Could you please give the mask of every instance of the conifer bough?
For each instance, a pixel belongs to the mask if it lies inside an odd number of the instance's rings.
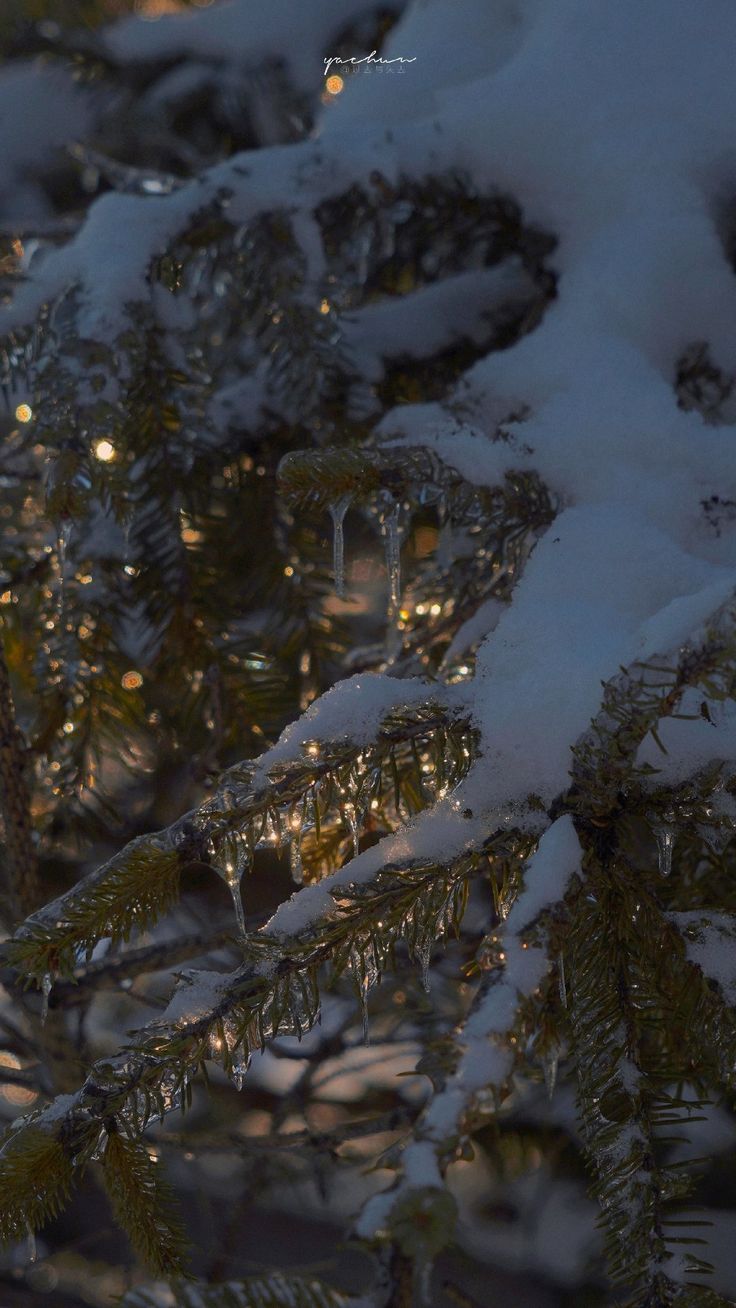
[[[19,187],[16,212],[37,214],[36,175],[48,217],[25,219],[3,248],[2,378],[9,409],[2,478],[14,527],[0,547],[4,660],[0,665],[0,768],[6,937],[0,951],[13,1017],[0,1017],[14,1074],[30,1075],[38,1104],[10,1124],[0,1156],[0,1234],[10,1243],[46,1229],[83,1177],[102,1182],[139,1263],[158,1279],[125,1295],[126,1308],[435,1304],[452,1239],[492,1256],[493,1220],[483,1226],[452,1165],[475,1156],[523,1211],[526,1138],[546,1149],[542,1087],[567,1150],[582,1149],[600,1213],[610,1283],[632,1308],[728,1304],[728,1269],[711,1270],[695,1202],[704,1167],[683,1141],[729,1103],[736,1060],[733,863],[736,840],[736,598],[732,225],[723,200],[736,100],[730,64],[736,21],[725,3],[555,0],[548,8],[437,4],[253,6],[235,0],[188,15],[103,24],[87,35],[42,24],[7,37],[7,78],[37,77],[40,139],[0,187]],[[207,1067],[220,1067],[247,1103],[259,1051],[300,1060],[293,1090],[267,1098],[275,1142],[295,1111],[309,1133],[324,1063],[354,1057],[353,1037],[376,1026],[390,1047],[408,1030],[431,1091],[392,1122],[381,1164],[394,1174],[371,1194],[357,1176],[351,1232],[370,1270],[350,1294],[298,1269],[229,1277],[227,1244],[208,1278],[188,1281],[186,1229],[162,1163],[195,1129]],[[323,82],[324,57],[381,49],[414,57],[400,75]],[[153,1003],[156,1015],[101,1045],[92,1020],[105,993]],[[227,1109],[213,1136],[260,1181],[287,1150],[250,1149]],[[345,1105],[327,1154],[386,1127],[386,1105],[366,1082],[367,1124]],[[233,926],[187,921],[189,892],[204,877],[228,890]],[[41,183],[63,116],[75,127],[62,188]],[[265,902],[283,854],[296,889]],[[563,1275],[530,1241],[531,1272]],[[592,1238],[569,1275],[583,1291]],[[560,1106],[574,1088],[575,1128]],[[47,53],[30,74],[19,54]]]

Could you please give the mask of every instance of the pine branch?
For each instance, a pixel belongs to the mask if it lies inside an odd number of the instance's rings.
[[[591,858],[584,892],[576,899],[566,951],[571,1000],[570,1019],[578,1076],[580,1111],[586,1145],[596,1176],[596,1193],[601,1203],[611,1274],[629,1285],[632,1306],[678,1304],[680,1289],[668,1266],[672,1244],[698,1244],[688,1229],[698,1224],[683,1211],[690,1183],[686,1170],[670,1168],[663,1156],[664,1137],[672,1126],[684,1130],[704,1101],[697,1087],[716,1086],[721,1076],[732,1077],[736,1027],[733,1017],[686,959],[683,944],[646,887],[617,860],[599,868]],[[690,1273],[703,1274],[708,1265],[690,1255]],[[694,1083],[696,1088],[689,1099],[671,1087]]]
[[[635,772],[634,762],[637,749],[649,733],[656,739],[657,725],[663,719],[675,715],[687,690],[697,686],[709,702],[722,703],[734,698],[736,690],[736,609],[730,600],[711,618],[699,643],[687,646],[676,660],[633,664],[605,686],[602,707],[589,732],[574,748],[573,786],[567,801],[579,812],[598,822],[618,810],[622,786],[639,782],[644,774]]]
[[[416,930],[416,915],[429,911],[423,931],[433,941],[461,914],[463,901],[462,888],[468,877],[487,864],[485,855],[466,855],[449,870],[430,865],[382,870],[376,877],[373,895],[365,885],[355,897],[342,888],[332,911],[306,931],[290,937],[270,936],[265,929],[247,942],[257,958],[234,973],[193,974],[183,979],[166,1014],[143,1029],[124,1055],[97,1063],[78,1093],[42,1112],[30,1126],[17,1129],[17,1147],[22,1149],[26,1132],[48,1131],[51,1139],[58,1142],[69,1165],[83,1166],[96,1149],[100,1134],[116,1119],[125,1124],[125,1130],[139,1135],[154,1117],[161,1117],[181,1104],[191,1078],[209,1057],[218,1059],[229,1072],[242,1062],[250,1048],[260,1048],[280,1033],[301,1033],[313,1024],[319,1008],[318,969],[325,961],[352,958],[356,967],[368,967],[368,985],[376,979],[375,967],[388,963],[396,940]],[[447,888],[444,898],[436,894],[438,875],[445,876]],[[512,838],[506,830],[497,837],[499,854]],[[22,1220],[15,1208],[5,1218],[10,1224]],[[358,974],[359,989],[366,990],[366,974]],[[379,936],[374,930],[379,911],[383,925]],[[7,1202],[14,1205],[17,1198],[11,1189]],[[17,1200],[22,1213],[25,1194]]]
[[[62,1210],[68,1199],[75,1178],[72,1160],[59,1136],[31,1124],[18,1133],[12,1133],[0,1152],[0,1163],[3,1179],[3,1201],[0,1207],[0,1238],[3,1242],[16,1241],[24,1238],[28,1231],[36,1231]]]
[[[102,1160],[102,1165],[106,1188],[117,1220],[128,1234],[135,1251],[151,1271],[165,1277],[182,1275],[185,1244],[183,1228],[178,1217],[173,1193],[163,1179],[157,1161],[150,1156],[144,1143],[132,1139],[111,1128],[108,1132]]]
[[[66,1010],[89,1003],[91,997],[100,990],[117,988],[121,982],[148,973],[170,968],[189,959],[213,952],[233,941],[233,926],[229,924],[219,929],[177,937],[151,945],[142,946],[138,949],[129,949],[112,958],[107,957],[75,967],[72,979],[55,982],[50,1006]],[[12,973],[7,980],[14,979]]]
[[[26,777],[27,751],[21,731],[17,726],[7,665],[2,640],[0,640],[0,810],[3,819],[5,855],[4,866],[8,887],[8,897],[14,919],[30,913],[38,902],[39,892],[37,861],[30,808],[30,795]]]
[[[314,827],[318,835],[329,821],[345,823],[346,796],[350,794],[350,821],[359,822],[367,810],[390,819],[390,825],[403,821],[402,804],[413,814],[427,802],[427,782],[446,789],[462,777],[470,762],[473,734],[467,725],[431,703],[397,719],[388,718],[362,747],[356,742],[313,744],[316,752],[273,767],[267,780],[253,782],[259,776],[256,764],[237,765],[226,773],[215,796],[156,836],[139,837],[106,864],[26,922],[2,951],[9,964],[38,979],[48,973],[72,976],[80,949],[91,950],[100,938],[127,939],[132,930],[152,923],[176,901],[182,869],[191,861],[213,862],[226,875],[251,860],[260,845],[298,840],[303,828]],[[427,763],[421,762],[417,748],[420,744]]]

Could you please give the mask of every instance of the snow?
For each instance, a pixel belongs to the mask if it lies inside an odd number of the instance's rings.
[[[546,909],[562,899],[573,876],[580,871],[581,850],[571,816],[567,813],[557,820],[542,836],[536,851],[527,864],[523,891],[517,898],[506,919],[505,928],[507,934],[518,936],[523,931]]]
[[[490,809],[535,793],[546,803],[567,784],[571,746],[585,729],[600,701],[600,683],[616,674],[620,665],[678,648],[734,592],[734,535],[713,539],[700,505],[713,492],[731,498],[736,488],[736,442],[729,426],[706,427],[698,414],[677,409],[673,383],[678,356],[692,340],[707,340],[714,360],[728,368],[736,345],[736,283],[719,236],[718,209],[733,185],[729,124],[736,102],[723,33],[734,34],[734,11],[719,0],[697,10],[690,4],[610,5],[561,0],[544,7],[519,4],[504,61],[490,74],[457,82],[452,51],[462,46],[478,16],[477,5],[458,5],[445,38],[449,58],[431,63],[444,150],[450,140],[473,175],[508,190],[520,200],[528,218],[556,232],[560,295],[534,333],[477,363],[457,390],[467,422],[436,405],[397,410],[381,423],[381,432],[428,444],[472,482],[494,484],[506,469],[535,468],[564,508],[536,550],[506,612],[480,651],[476,682],[468,692],[487,746],[478,777],[467,782],[467,793],[484,791]],[[344,95],[343,122],[352,105],[401,125],[406,103],[367,80]],[[427,22],[426,46],[416,28],[417,77],[427,79],[437,28]],[[506,425],[511,441],[489,440],[496,424],[524,404],[532,407],[530,418]],[[391,50],[406,40],[405,24],[392,35]]]
[[[58,1095],[36,1115],[32,1118],[32,1125],[38,1128],[51,1131],[67,1118],[70,1113],[79,1105],[83,1093],[79,1091],[71,1094],[62,1094]],[[18,1127],[22,1124],[19,1118]],[[14,1124],[11,1130],[16,1129]]]
[[[443,658],[443,666],[446,667],[465,653],[484,636],[494,629],[505,609],[505,603],[493,597],[480,604],[474,614],[462,624],[455,634]]]
[[[268,775],[274,768],[305,758],[305,750],[312,746],[317,757],[317,742],[351,742],[363,746],[373,743],[385,717],[393,710],[426,704],[432,697],[432,686],[420,678],[400,680],[380,674],[362,673],[341,681],[312,705],[303,716],[286,728],[276,744],[260,757],[253,784],[256,790],[267,783]]]
[[[694,911],[669,914],[670,918],[685,936],[687,958],[699,967],[705,976],[717,983],[730,1007],[736,1003],[736,919],[729,915]]]
[[[379,301],[345,316],[343,323],[343,341],[362,376],[370,380],[380,379],[383,373],[383,360],[400,357],[423,358],[442,350],[463,338],[479,342],[488,337],[493,320],[504,321],[504,312],[533,302],[538,296],[538,291],[531,277],[516,258],[494,267],[456,275],[403,296],[397,300]]]
[[[657,734],[666,755],[650,734],[645,739],[637,752],[636,761],[638,766],[647,766],[656,770],[649,783],[656,787],[681,784],[690,775],[714,760],[733,760],[736,755],[736,708],[733,704],[717,705],[710,709],[711,721],[706,720],[699,712],[704,696],[696,689],[684,694],[679,710],[683,717],[662,719],[658,727]]]
[[[547,804],[565,787],[571,761],[570,749],[599,709],[602,681],[616,675],[621,666],[657,653],[651,636],[662,631],[680,640],[695,624],[682,622],[683,613],[702,615],[731,593],[734,574],[686,552],[641,515],[622,505],[600,504],[575,506],[563,511],[538,545],[495,631],[480,648],[472,703],[487,746],[482,766],[467,779],[467,793],[475,798],[482,786],[486,804],[497,805],[535,793]]]
[[[196,1022],[218,1006],[226,996],[229,982],[233,980],[233,974],[202,970],[197,970],[183,973],[168,1005],[161,1015],[159,1021],[165,1025],[185,1025]]]

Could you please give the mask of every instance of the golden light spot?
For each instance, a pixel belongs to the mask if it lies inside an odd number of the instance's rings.
[[[100,439],[94,444],[93,451],[95,456],[99,461],[106,462],[112,461],[116,455],[116,450],[114,444],[110,441],[106,439]]]
[[[6,1101],[16,1106],[27,1106],[31,1104],[37,1099],[38,1095],[36,1091],[19,1085],[9,1084],[2,1086],[0,1092]],[[0,1067],[6,1067],[19,1070],[21,1066],[20,1061],[16,1055],[8,1051],[0,1051]],[[3,1075],[0,1071],[0,1081]]]
[[[181,532],[181,540],[187,545],[192,545],[200,543],[204,538],[203,533],[190,527],[185,527]]]
[[[15,418],[22,423],[27,423],[32,419],[33,413],[31,406],[26,403],[21,403],[16,407],[15,414]]]
[[[12,601],[12,590],[7,590],[0,594],[0,603],[4,605],[10,604]]]
[[[70,720],[66,720],[63,725],[63,732],[68,735],[73,733],[75,728],[74,723]]]
[[[335,96],[341,93],[344,87],[344,81],[342,77],[333,74],[328,77],[325,84],[327,90],[330,95]]]
[[[430,612],[433,616],[437,616],[441,613],[442,609],[441,604],[437,603],[433,603],[430,608]]]
[[[321,314],[325,315],[329,313],[331,308],[330,302],[326,299],[322,299],[319,309]]]
[[[284,575],[287,577],[292,577],[294,574],[294,570],[292,566],[286,566],[284,569]]]
[[[129,690],[134,690],[139,688],[143,682],[143,678],[140,672],[133,670],[129,670],[121,677],[121,684],[124,689]]]
[[[134,11],[139,17],[153,22],[166,14],[172,14],[180,12],[183,7],[179,0],[136,0]]]

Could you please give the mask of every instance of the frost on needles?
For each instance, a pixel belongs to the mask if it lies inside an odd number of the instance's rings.
[[[196,77],[196,54],[234,70],[278,58],[279,90],[247,148],[167,170],[119,162],[82,141],[76,155],[107,182],[77,221],[42,234],[0,309],[7,386],[25,385],[31,420],[14,430],[9,495],[24,516],[2,559],[10,681],[0,683],[9,937],[2,946],[5,976],[41,1050],[43,1105],[11,1124],[0,1161],[0,1230],[9,1241],[43,1229],[88,1166],[100,1167],[119,1223],[164,1288],[130,1292],[126,1304],[431,1304],[433,1265],[454,1234],[453,1163],[471,1158],[473,1137],[513,1115],[527,1085],[575,1086],[576,1122],[600,1211],[611,1278],[636,1308],[724,1303],[688,1211],[694,1175],[671,1142],[705,1108],[731,1095],[736,1054],[733,874],[736,810],[736,464],[733,140],[736,15],[727,0],[407,3],[380,31],[384,53],[416,56],[401,77],[355,76],[333,97],[321,85],[322,60],[340,40],[374,40],[363,3],[246,5],[236,0],[196,13],[101,27],[94,40],[112,69],[177,59]],[[375,1278],[359,1300],[300,1276],[186,1287],[184,1231],[149,1141],[151,1124],[187,1107],[207,1067],[220,1065],[240,1091],[260,1050],[312,1030],[344,977],[367,1041],[377,986],[409,958],[433,1003],[432,965],[454,932],[466,952],[447,952],[441,985],[455,994],[442,1045],[418,1051],[432,1088],[384,1159],[396,1175],[353,1217],[353,1235],[374,1258]],[[88,834],[102,820],[112,751],[140,769],[168,729],[197,763],[163,829],[126,831],[112,854],[47,903],[36,873],[55,829]],[[91,998],[102,977],[130,978],[176,964],[167,1000],[114,1051],[70,1072],[63,1004]],[[229,956],[155,931],[202,866],[227,883],[235,915]],[[354,548],[385,552],[385,620],[367,643],[351,650],[343,621],[355,582]],[[254,927],[248,881],[274,852],[284,850],[296,889]],[[19,656],[37,638],[38,721],[27,728]],[[100,109],[83,87],[74,94],[81,136]],[[45,996],[48,1020],[22,992],[29,981]],[[178,93],[161,75],[148,104]],[[45,507],[36,494],[40,467],[48,471]]]

